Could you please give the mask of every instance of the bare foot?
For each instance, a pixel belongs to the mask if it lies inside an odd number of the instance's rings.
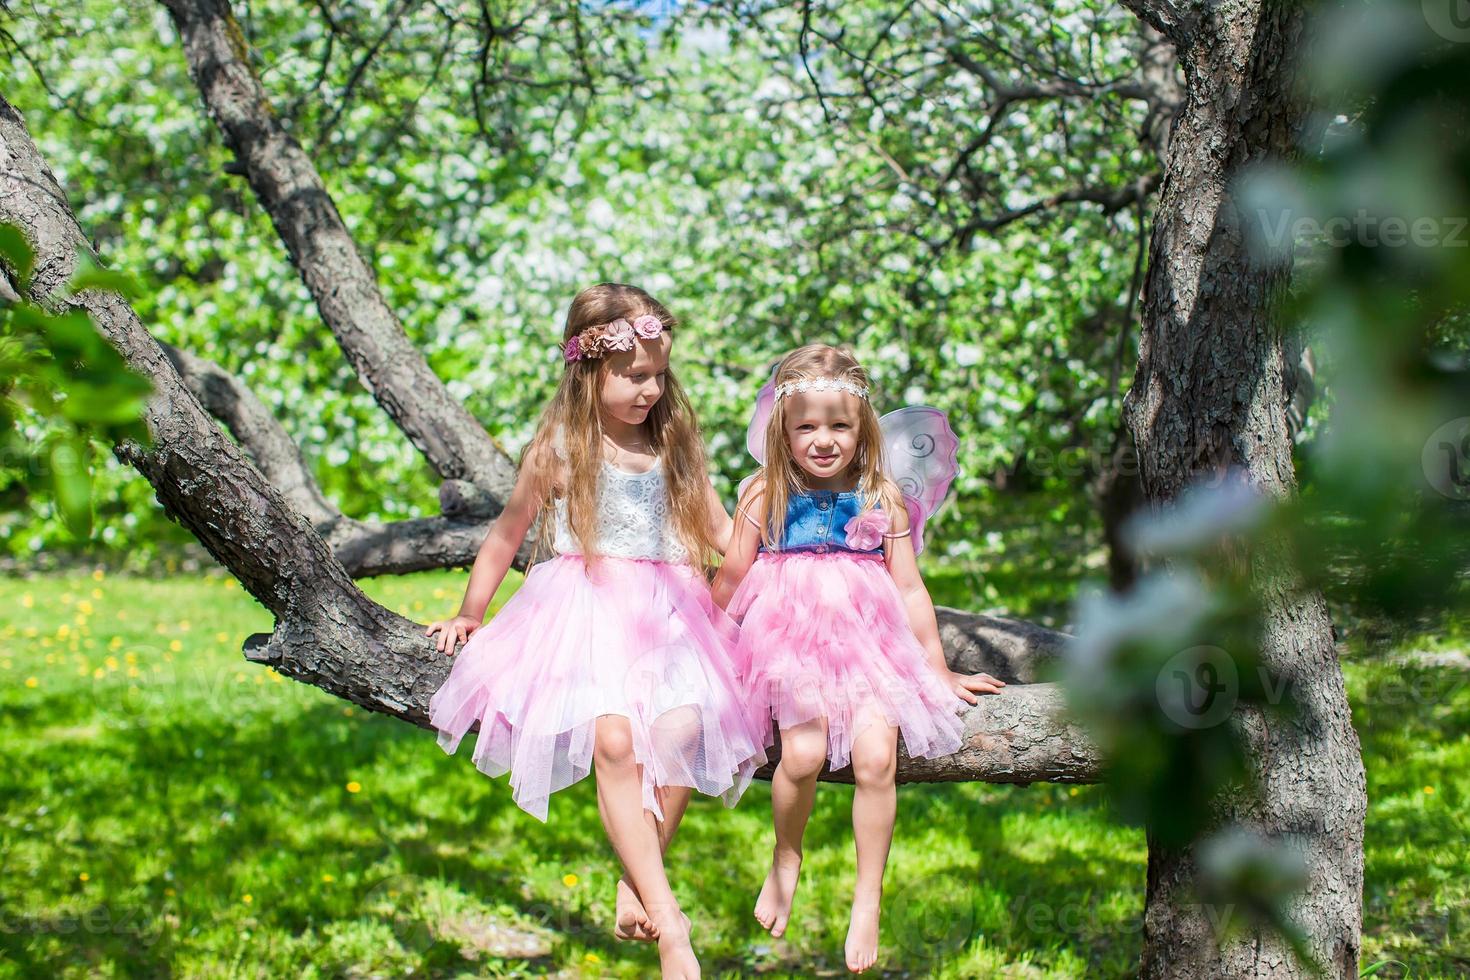
[[[845,947],[846,964],[851,972],[860,973],[870,968],[877,960],[880,914],[880,898],[854,899]]]
[[[755,919],[775,937],[783,935],[789,921],[791,909],[798,880],[802,856],[799,852],[788,852],[778,849],[773,852],[772,864],[758,897],[754,910]]]
[[[620,878],[617,883],[617,891],[614,933],[617,939],[653,942],[658,939],[658,930],[647,914],[635,889],[627,882],[626,878]],[[692,923],[688,916],[681,911],[680,913],[686,926],[692,929]]]
[[[657,940],[657,933],[635,891],[624,878],[619,878],[616,888],[615,935],[617,939],[650,942]]]
[[[690,941],[690,919],[674,906],[668,908],[648,910],[649,917],[658,935],[657,940],[663,980],[697,980],[701,975],[701,970]]]

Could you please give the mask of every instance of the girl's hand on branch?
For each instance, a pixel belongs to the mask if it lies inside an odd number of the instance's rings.
[[[1000,694],[1000,689],[1006,686],[1006,682],[1000,680],[987,673],[960,674],[946,668],[941,674],[941,678],[947,683],[954,694],[972,705],[978,703],[977,693],[986,694]]]
[[[436,631],[441,633],[435,645],[438,651],[453,656],[456,647],[466,642],[469,636],[482,625],[482,621],[462,615],[447,621],[435,621],[426,628],[425,636],[433,636]]]

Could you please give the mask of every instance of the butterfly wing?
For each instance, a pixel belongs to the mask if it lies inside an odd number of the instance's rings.
[[[958,470],[957,458],[958,440],[943,411],[929,406],[918,405],[906,407],[884,415],[879,421],[884,447],[886,472],[903,493],[909,515],[915,553],[923,550],[923,523],[936,512],[943,501]]]
[[[752,416],[747,428],[747,449],[760,465],[765,465],[765,434],[775,403],[775,379],[777,366],[773,366],[769,377],[758,393]]]

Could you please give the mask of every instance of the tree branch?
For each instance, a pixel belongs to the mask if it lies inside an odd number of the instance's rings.
[[[1168,38],[1182,51],[1189,48],[1194,42],[1197,34],[1194,17],[1170,0],[1120,0],[1121,4],[1150,26]]]
[[[515,465],[428,366],[385,301],[374,274],[358,250],[319,175],[296,141],[284,130],[250,64],[244,38],[226,0],[162,0],[178,28],[189,70],[209,111],[286,246],[288,254],[361,381],[442,478],[467,480],[481,487],[497,504],[507,498],[515,478]]]
[[[472,565],[487,530],[484,521],[443,516],[386,523],[363,521],[344,516],[321,490],[294,441],[271,412],[242,381],[213,362],[163,342],[159,344],[190,391],[213,417],[223,423],[262,473],[326,539],[336,557],[353,578]],[[474,490],[471,485],[451,480],[452,488],[441,496],[454,502],[449,509],[466,515],[476,508],[459,501],[458,494]],[[513,564],[522,571],[529,567],[534,536],[528,536]]]

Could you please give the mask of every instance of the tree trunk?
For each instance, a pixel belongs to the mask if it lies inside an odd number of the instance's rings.
[[[447,516],[458,506],[477,516],[494,516],[507,500],[515,478],[514,464],[429,367],[384,299],[372,269],[362,257],[314,166],[271,109],[264,87],[251,67],[243,35],[227,0],[162,0],[178,29],[189,69],[208,110],[286,246],[290,258],[362,383],[445,481],[469,481],[479,492],[455,486],[440,501]]]
[[[1138,446],[1145,494],[1154,503],[1170,501],[1190,482],[1238,466],[1265,492],[1282,499],[1296,491],[1287,408],[1292,361],[1274,314],[1273,303],[1290,269],[1265,267],[1248,254],[1230,183],[1247,163],[1295,155],[1304,115],[1292,64],[1301,46],[1304,16],[1301,5],[1252,0],[1242,2],[1173,4],[1163,0],[1124,0],[1126,4],[1178,45],[1189,91],[1177,117],[1150,250],[1137,374],[1125,402],[1125,414]],[[1290,906],[1290,916],[1306,935],[1310,950],[1332,977],[1356,977],[1361,925],[1365,776],[1326,605],[1320,593],[1297,588],[1291,556],[1274,540],[1250,557],[1250,570],[1266,609],[1264,666],[1290,684],[1304,712],[1295,723],[1268,723],[1255,713],[1237,717],[1262,791],[1256,804],[1228,801],[1219,815],[1300,850],[1309,871],[1309,886]],[[1219,949],[1211,921],[1228,912],[1198,905],[1193,847],[1168,851],[1150,837],[1143,974],[1144,978],[1310,977],[1281,939],[1258,930]]]

